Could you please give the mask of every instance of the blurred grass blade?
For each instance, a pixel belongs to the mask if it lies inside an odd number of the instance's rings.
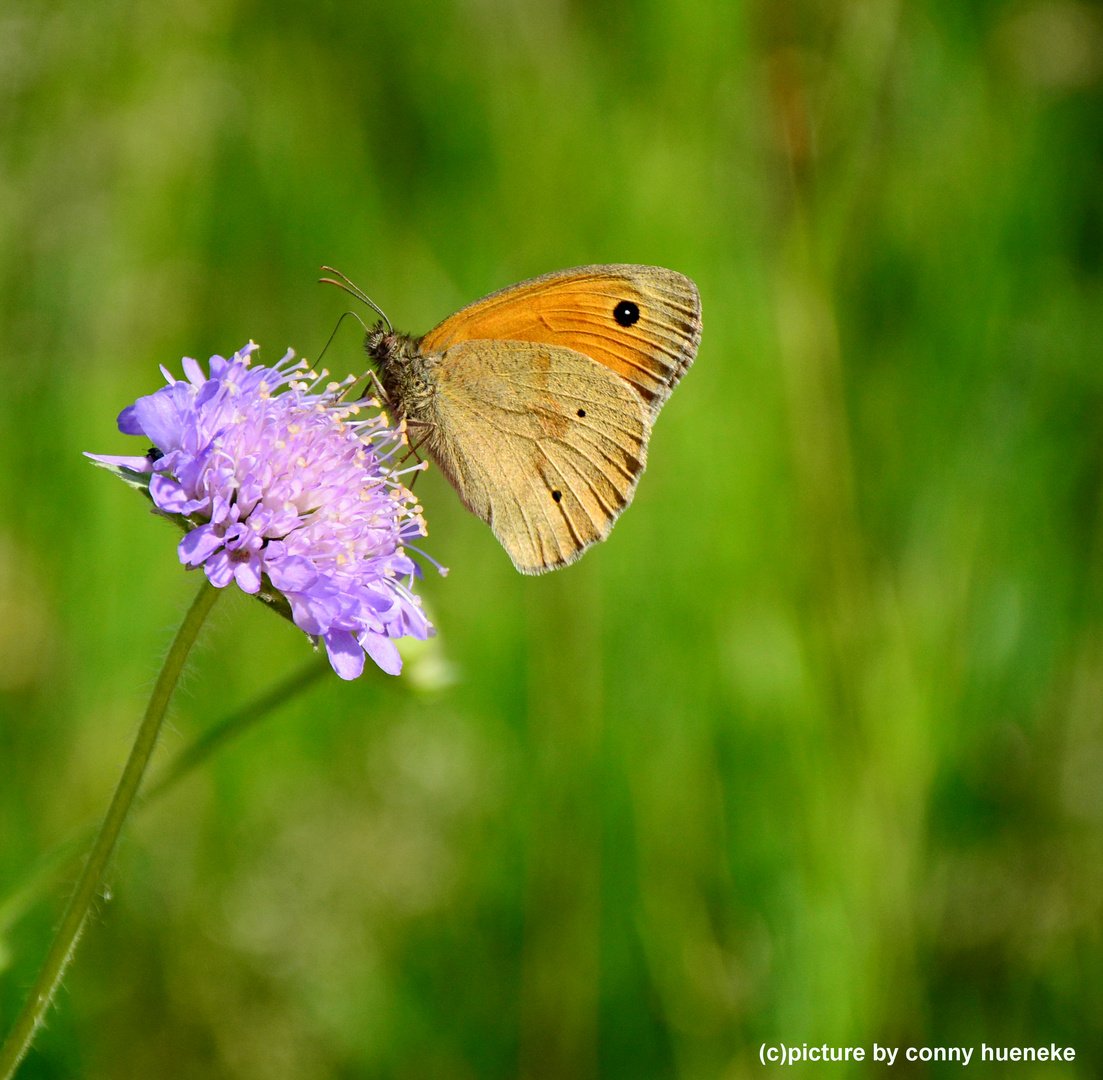
[[[304,692],[331,669],[323,653],[280,684],[224,718],[199,735],[175,757],[158,777],[149,784],[138,810],[164,795],[188,774],[211,758],[218,750],[277,708]],[[0,940],[5,936],[19,921],[56,883],[59,877],[77,863],[95,834],[99,822],[90,822],[43,855],[19,884],[0,901]]]

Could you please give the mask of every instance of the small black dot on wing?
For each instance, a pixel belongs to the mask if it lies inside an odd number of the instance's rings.
[[[562,497],[562,492],[558,490],[552,490],[552,496],[553,500],[557,502],[557,503],[561,501]]]
[[[624,300],[620,300],[614,308],[613,314],[616,321],[619,325],[626,328],[636,323],[640,317],[640,310],[637,304],[632,301]]]

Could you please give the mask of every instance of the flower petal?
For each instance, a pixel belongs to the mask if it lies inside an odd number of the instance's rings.
[[[170,513],[188,514],[194,508],[188,494],[181,484],[175,480],[162,475],[155,475],[150,482],[150,495],[157,507]]]
[[[277,560],[267,559],[265,568],[275,588],[282,592],[301,592],[310,588],[318,579],[318,571],[308,558],[300,556],[289,556]]]
[[[203,372],[197,361],[190,357],[184,357],[182,360],[182,367],[186,378],[195,386],[201,386],[207,381],[207,377]]]
[[[189,532],[178,545],[178,551],[181,562],[187,565],[199,565],[224,546],[224,538],[218,534],[210,524],[205,524]]]
[[[100,455],[84,452],[84,456],[94,461],[109,465],[125,468],[135,472],[143,473],[152,471],[153,465],[148,456],[137,457],[125,456]]]
[[[181,412],[173,392],[174,386],[155,394],[140,398],[131,408],[122,412],[118,419],[120,429],[130,434],[142,434],[163,451],[174,449],[179,445],[183,427]]]
[[[117,425],[120,431],[125,434],[136,435],[142,435],[144,432],[138,419],[136,413],[136,406],[132,404],[123,409],[117,419]]]
[[[398,675],[402,669],[402,660],[398,650],[393,641],[384,635],[365,630],[359,636],[359,641],[365,651],[384,672],[391,675]]]
[[[338,676],[345,680],[355,679],[361,674],[364,666],[364,652],[350,631],[332,631],[323,636],[323,639],[331,665]]]
[[[228,552],[223,548],[206,560],[205,569],[208,579],[213,586],[220,588],[226,587],[234,578],[234,571],[235,565]]]
[[[234,578],[241,589],[250,595],[254,595],[260,590],[261,580],[260,559],[255,555],[246,562],[236,563],[234,571]]]

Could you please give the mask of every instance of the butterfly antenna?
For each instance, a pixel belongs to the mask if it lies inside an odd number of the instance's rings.
[[[388,317],[383,311],[366,293],[353,283],[341,272],[331,267],[323,265],[321,269],[328,273],[335,274],[341,281],[330,278],[320,278],[318,282],[332,284],[346,291],[378,313],[386,323],[389,334],[394,335],[393,327]]]
[[[334,329],[322,350],[318,355],[316,362],[320,362],[336,335],[339,328],[345,317],[351,316],[357,320],[365,330],[365,334],[369,332],[363,321],[356,312],[349,310],[342,314],[335,325]]]

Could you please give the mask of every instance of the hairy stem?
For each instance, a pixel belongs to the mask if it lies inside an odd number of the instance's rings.
[[[68,965],[136,794],[156,743],[168,704],[189,653],[205,620],[220,592],[205,579],[169,649],[127,762],[76,888],[65,911],[51,947],[25,1004],[0,1051],[0,1080],[10,1080],[29,1048]]]
[[[135,812],[139,812],[172,789],[225,745],[239,736],[266,716],[308,689],[332,670],[324,652],[281,683],[219,720],[182,749],[157,776],[144,785]],[[63,873],[77,874],[74,866],[95,837],[100,822],[93,821],[60,842],[39,858],[23,879],[0,897],[0,940],[4,937],[49,890]]]

